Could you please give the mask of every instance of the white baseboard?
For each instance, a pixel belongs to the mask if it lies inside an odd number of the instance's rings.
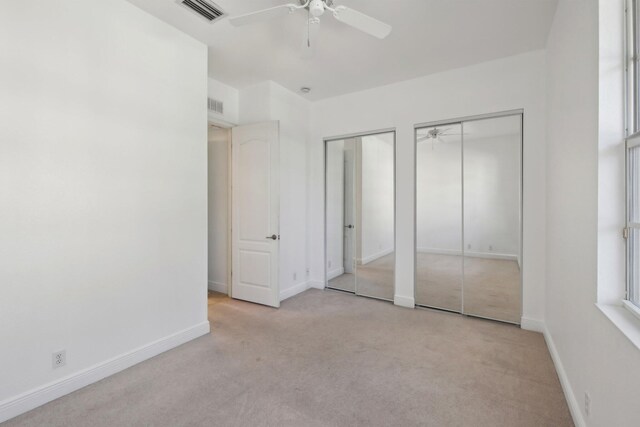
[[[576,427],[586,427],[586,424],[582,414],[582,410],[578,400],[575,395],[564,367],[552,337],[545,324],[542,321],[543,334],[557,373],[573,420]]]
[[[397,295],[395,295],[394,298],[394,304],[398,306],[409,308],[415,308],[415,300],[413,297],[409,297]]]
[[[519,264],[519,255],[488,252],[483,252],[465,251],[463,256],[477,258],[496,259],[500,259],[517,261]],[[418,247],[417,250],[418,253],[424,253],[446,255],[455,255],[459,256],[463,254],[460,250],[443,249],[423,247]]]
[[[394,252],[394,248],[390,248],[379,252],[363,258],[357,260],[359,265],[365,265],[380,258],[385,256]]]
[[[225,294],[228,294],[228,288],[227,284],[225,284],[218,282],[212,281],[208,281],[208,288],[209,290]]]
[[[16,396],[0,402],[0,423],[82,388],[162,353],[208,333],[210,329],[209,321],[205,321],[199,324],[163,338],[75,373]]]
[[[534,319],[525,317],[521,317],[520,328],[522,329],[541,333],[545,333],[545,325],[544,321],[538,319]]]
[[[328,272],[327,273],[327,280],[331,280],[343,274],[344,274],[344,267],[341,267]]]
[[[310,287],[310,282],[304,282],[295,285],[288,289],[284,290],[280,292],[280,300],[281,302],[285,300],[301,293],[309,289]]]
[[[321,289],[325,289],[325,282],[321,281],[316,281],[312,280],[307,282],[309,286],[309,288]]]

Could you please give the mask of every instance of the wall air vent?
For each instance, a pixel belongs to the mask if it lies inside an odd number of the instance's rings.
[[[219,6],[208,0],[177,0],[177,2],[190,10],[209,22],[212,22],[224,16],[225,14]]]
[[[209,111],[223,115],[224,113],[224,105],[222,101],[219,101],[212,98],[208,98],[208,109]]]

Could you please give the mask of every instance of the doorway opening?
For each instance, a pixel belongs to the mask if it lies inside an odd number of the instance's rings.
[[[272,121],[225,128],[209,123],[208,137],[208,290],[213,296],[233,298],[278,308],[280,303],[279,281],[280,221],[280,185],[281,179],[279,171],[280,151],[278,122]]]
[[[208,303],[210,307],[230,296],[231,288],[231,256],[231,241],[230,237],[231,223],[231,193],[230,189],[231,157],[231,129],[218,126],[210,123],[208,127],[208,155],[207,159],[208,165]]]

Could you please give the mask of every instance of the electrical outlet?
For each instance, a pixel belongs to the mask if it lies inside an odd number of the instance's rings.
[[[471,244],[468,244],[467,247],[467,249],[471,249]]]
[[[66,365],[66,353],[65,349],[60,351],[52,353],[52,367],[55,369]]]
[[[296,281],[297,279],[297,274],[295,271],[293,274],[293,280]]]
[[[306,269],[306,276],[308,277],[310,274],[310,269],[308,266]]]
[[[489,251],[493,251],[493,246],[491,245],[489,245]]]
[[[328,262],[328,267],[331,268],[332,266],[332,262],[330,259]]]
[[[588,392],[585,392],[584,397],[584,406],[585,414],[588,416],[590,416],[591,408],[591,400],[590,396]]]

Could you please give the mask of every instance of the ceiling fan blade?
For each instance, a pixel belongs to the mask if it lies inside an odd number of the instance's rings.
[[[284,5],[278,6],[234,17],[230,17],[229,21],[232,25],[237,26],[252,24],[264,21],[288,14],[296,10],[301,7],[294,4],[286,4]]]
[[[344,6],[340,6],[335,9],[334,17],[338,20],[357,29],[380,39],[384,39],[393,31],[391,26],[376,19],[357,11]]]

